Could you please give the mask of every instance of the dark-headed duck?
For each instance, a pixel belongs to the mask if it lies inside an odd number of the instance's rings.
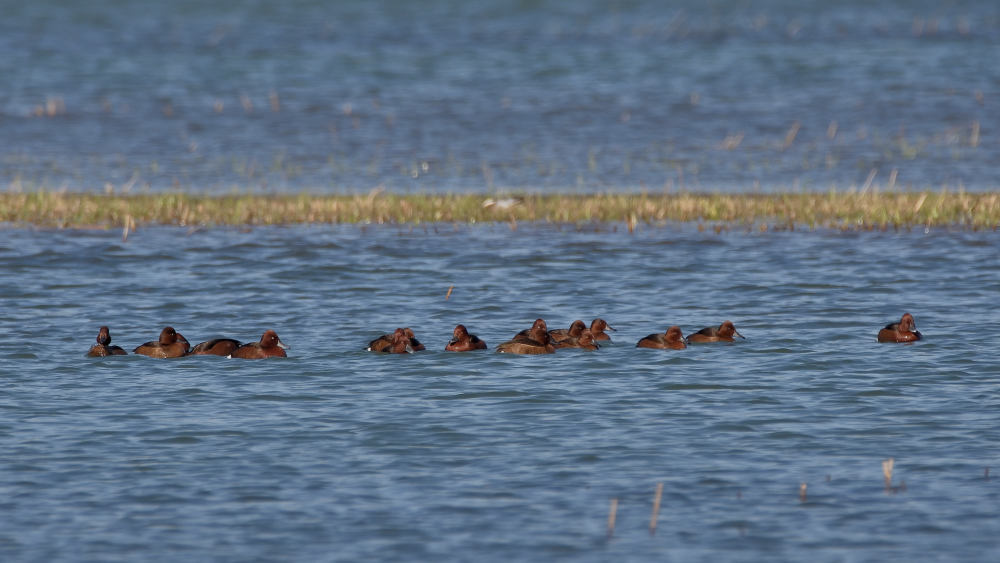
[[[126,351],[120,347],[111,345],[111,338],[108,326],[101,326],[96,340],[97,344],[91,347],[87,355],[93,357],[103,357],[117,355],[127,355]]]
[[[592,321],[590,329],[594,336],[594,340],[599,341],[610,341],[612,338],[603,331],[608,330],[617,332],[615,328],[610,327],[603,319],[597,318]]]
[[[172,328],[168,326],[161,331],[158,341],[145,343],[134,350],[133,353],[159,358],[172,358],[181,357],[185,355],[189,348],[189,344],[186,339]]]
[[[732,322],[727,320],[721,324],[718,328],[710,327],[702,329],[688,337],[689,342],[694,343],[717,342],[734,342],[734,336],[744,339],[742,335],[737,332]]]
[[[915,322],[911,314],[907,313],[902,316],[900,322],[896,323],[891,323],[879,331],[877,338],[878,342],[911,342],[921,340],[922,336],[920,332],[916,331]]]
[[[555,349],[570,348],[575,348],[591,350],[596,350],[601,347],[595,342],[594,335],[591,330],[585,328],[579,337],[571,337],[555,344]]]
[[[384,334],[369,343],[365,351],[381,352],[391,344],[394,338],[394,334]],[[410,340],[409,344],[413,351],[423,351],[427,348],[417,340],[414,333],[411,328],[406,327],[401,329]]]
[[[262,336],[259,342],[245,344],[235,349],[230,356],[231,358],[250,359],[260,359],[272,357],[287,357],[285,349],[291,348],[281,342],[275,331],[268,329]]]
[[[220,339],[215,339],[203,342],[193,347],[188,353],[188,355],[213,355],[226,357],[231,355],[234,351],[242,345],[239,341],[232,339],[222,338]]]
[[[555,353],[555,348],[547,331],[544,327],[544,321],[539,320],[543,324],[539,325],[537,321],[535,327],[531,329],[529,336],[517,336],[510,341],[501,344],[495,349],[499,353],[506,353],[526,355],[549,354]]]
[[[453,332],[453,337],[446,346],[445,351],[464,352],[483,349],[487,349],[487,344],[476,336],[469,334],[464,325],[457,325]]]
[[[569,329],[554,329],[548,332],[553,341],[557,343],[570,338],[579,338],[587,327],[582,320],[575,320],[571,325]]]
[[[683,335],[679,326],[672,326],[663,334],[652,334],[640,340],[636,347],[639,348],[664,349],[683,349],[687,347],[687,340]]]

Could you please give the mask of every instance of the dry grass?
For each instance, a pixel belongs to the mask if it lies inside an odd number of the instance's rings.
[[[427,195],[405,196],[376,193],[352,196],[282,195],[248,195],[212,196],[177,193],[133,195],[104,195],[84,193],[0,193],[0,221],[10,226],[33,226],[67,228],[117,228],[155,224],[199,226],[300,224],[305,223],[386,223],[417,224],[427,222],[501,222],[516,225],[518,221],[556,223],[624,223],[631,229],[640,224],[657,225],[674,222],[693,222],[719,230],[731,228],[779,229],[810,228],[830,228],[847,230],[904,229],[920,226],[946,226],[973,229],[995,229],[1000,223],[1000,192],[975,193],[928,192],[912,193],[836,193],[743,195],[675,194],[658,195],[616,194],[578,195],[525,195],[516,198],[518,203],[508,208],[484,207],[485,195]]]

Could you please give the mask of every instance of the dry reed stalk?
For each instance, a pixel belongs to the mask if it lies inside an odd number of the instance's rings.
[[[617,498],[611,499],[607,524],[607,534],[610,539],[613,536],[615,524],[618,502]]]
[[[807,484],[805,483],[801,483],[803,484],[800,484],[799,494],[799,498],[800,502],[806,502],[807,498]]]
[[[663,488],[663,482],[657,484],[655,492],[652,513],[650,523],[650,534],[655,536],[659,510],[660,512],[661,499]]]
[[[863,195],[865,194],[871,185],[877,173],[877,169],[873,168],[870,172],[864,185],[862,189],[859,193]]]
[[[970,146],[976,148],[979,143],[980,125],[979,121],[974,121],[972,125],[972,130],[970,138]]]
[[[890,458],[887,460],[882,462],[882,465],[885,483],[885,491],[887,495],[892,493],[892,489],[891,486],[894,462],[894,458]]]
[[[453,286],[449,286],[445,299],[448,300],[450,297],[451,291],[452,293]]]
[[[791,127],[787,133],[784,139],[784,149],[789,148],[794,141],[800,128],[800,121],[796,119],[793,123]]]

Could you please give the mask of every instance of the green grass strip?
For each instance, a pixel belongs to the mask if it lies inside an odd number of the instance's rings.
[[[120,195],[45,192],[23,193],[0,193],[0,222],[13,227],[98,228],[151,225],[232,226],[359,223],[394,224],[499,222],[515,225],[519,222],[554,223],[623,223],[630,229],[640,225],[660,225],[674,222],[708,224],[717,230],[729,228],[829,228],[851,230],[895,229],[922,226],[942,226],[995,230],[1000,222],[1000,192],[966,193],[935,192],[893,193],[696,194],[692,193],[664,194],[520,195],[490,206],[485,195],[402,195],[382,194],[337,196],[297,194],[251,195],[198,195],[183,193]],[[516,201],[508,207],[501,204]]]

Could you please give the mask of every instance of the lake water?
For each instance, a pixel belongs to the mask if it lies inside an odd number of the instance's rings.
[[[0,495],[0,559],[7,561],[71,561],[588,560],[990,561],[1000,557],[997,478],[1000,434],[997,348],[991,319],[1000,285],[996,234],[921,230],[901,233],[768,232],[703,233],[688,224],[627,232],[613,226],[436,226],[424,228],[335,226],[241,229],[142,228],[123,242],[118,232],[4,230],[0,239]],[[139,357],[84,358],[102,323],[110,326],[114,342],[130,350],[172,324],[193,343],[222,336],[253,340],[272,327],[290,347],[290,358],[255,362],[209,357],[162,360]],[[613,343],[594,353],[567,351],[539,357],[441,351],[458,322],[494,346],[542,316],[554,327],[600,316],[617,329]],[[747,340],[678,351],[636,350],[635,341],[676,323],[687,333],[731,319]],[[406,357],[362,352],[369,340],[398,326],[411,326],[429,351]],[[926,340],[912,345],[877,344],[876,332],[906,312],[912,313]],[[658,531],[650,537],[648,525],[656,483],[665,484]],[[885,494],[881,463],[894,457],[896,494]],[[607,515],[611,498],[619,501],[614,537],[607,539]]]
[[[561,192],[690,190],[724,192],[849,189],[997,188],[1000,160],[996,118],[1000,107],[1000,4],[992,0],[700,1],[518,1],[394,0],[323,2],[317,0],[201,2],[2,0],[0,12],[0,187],[15,189],[230,192],[261,191],[364,193],[380,185],[393,192]]]
[[[124,242],[117,232],[0,229],[0,561],[653,560],[998,560],[998,358],[992,319],[1000,283],[997,235],[940,229],[893,233],[699,231],[695,225],[642,226],[631,236],[621,225],[315,226],[238,229],[141,228]],[[366,193],[380,186],[393,193],[752,191],[957,188],[996,189],[999,175],[1000,3],[984,1],[704,2],[382,1],[378,2],[0,1],[0,190]],[[158,360],[142,357],[84,358],[101,325],[110,325],[114,343],[130,350],[173,325],[193,343],[222,336],[252,341],[272,327],[291,348],[288,359],[251,362],[210,357]],[[536,357],[441,351],[458,322],[494,346],[542,316],[554,328],[601,316],[619,330],[601,351]],[[677,323],[686,334],[731,319],[747,340],[666,352],[634,349],[636,340]],[[411,326],[429,350],[413,356],[382,356],[361,351],[370,339],[401,326]],[[927,340],[911,345],[877,344],[875,334],[908,311]],[[657,534],[647,530],[656,484],[664,484]],[[894,458],[893,494],[886,494],[881,462]],[[611,499],[619,500],[614,536],[606,532]]]

